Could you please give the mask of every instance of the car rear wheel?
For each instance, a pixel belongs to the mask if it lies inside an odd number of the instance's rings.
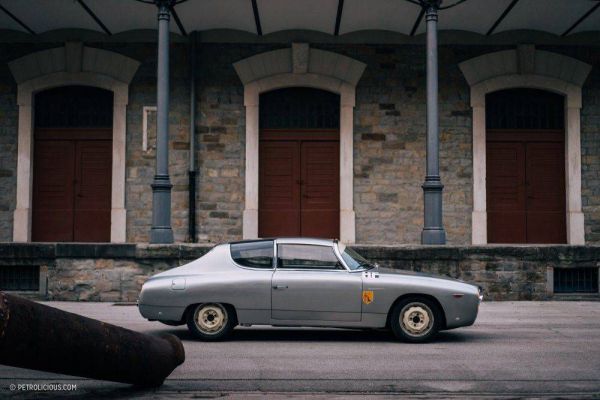
[[[207,341],[212,341],[221,340],[228,336],[235,326],[235,314],[227,307],[218,303],[206,303],[197,305],[191,309],[187,316],[187,324],[190,331],[196,338]]]
[[[441,328],[442,316],[438,305],[429,299],[416,297],[404,299],[395,305],[390,318],[390,325],[396,337],[401,340],[408,342],[417,343],[427,342],[433,338]]]

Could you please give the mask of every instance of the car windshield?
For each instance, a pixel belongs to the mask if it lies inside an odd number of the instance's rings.
[[[370,269],[374,268],[374,264],[370,262],[363,257],[355,251],[350,248],[346,247],[341,253],[342,257],[346,264],[351,270]]]

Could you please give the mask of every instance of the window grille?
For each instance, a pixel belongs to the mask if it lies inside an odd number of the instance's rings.
[[[112,128],[113,102],[113,92],[99,88],[84,86],[65,86],[39,92],[35,97],[35,127],[40,128],[63,128],[67,127],[90,128]]]
[[[554,293],[598,293],[598,268],[587,267],[583,267],[579,268],[554,268]]]
[[[39,278],[40,276],[40,270],[39,266],[0,266],[0,290],[15,291],[38,291],[40,286]]]
[[[512,89],[498,91],[486,95],[486,125],[488,129],[564,129],[564,97],[558,94],[536,89]]]
[[[322,90],[307,88],[287,88],[267,92],[260,95],[260,106],[259,125],[261,129],[334,129],[339,128],[340,96],[336,94]]]

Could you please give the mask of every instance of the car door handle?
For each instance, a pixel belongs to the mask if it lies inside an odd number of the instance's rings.
[[[279,290],[283,289],[287,289],[289,287],[286,285],[273,285],[273,289]]]

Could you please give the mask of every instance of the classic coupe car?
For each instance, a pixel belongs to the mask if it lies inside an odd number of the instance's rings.
[[[218,245],[202,257],[190,263],[152,276],[143,286],[138,302],[139,310],[143,317],[170,325],[187,325],[192,334],[201,340],[218,340],[227,337],[236,325],[248,326],[255,325],[362,328],[390,328],[398,339],[410,342],[423,342],[432,338],[438,331],[472,325],[475,321],[482,296],[481,290],[476,286],[453,279],[399,270],[385,270],[371,263],[350,248],[335,240],[299,238],[280,238],[227,243]]]

